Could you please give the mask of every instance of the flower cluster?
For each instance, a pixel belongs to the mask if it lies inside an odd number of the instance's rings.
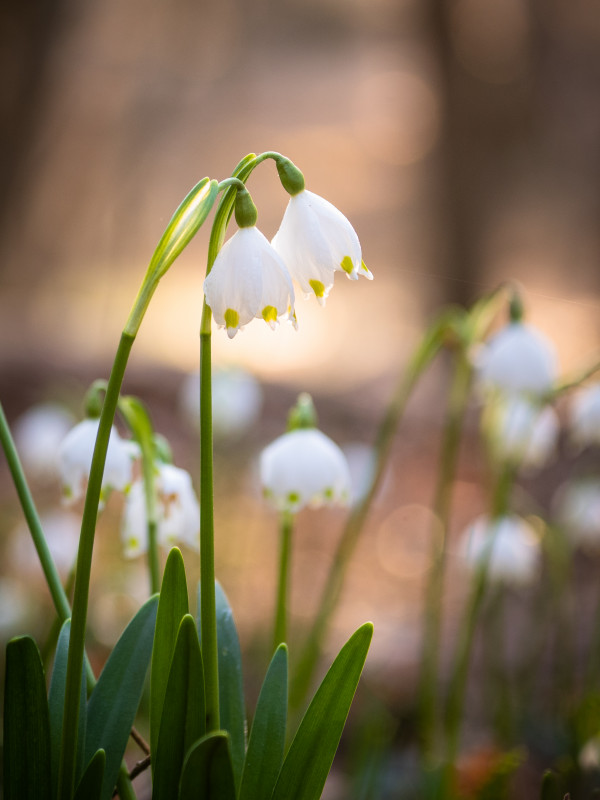
[[[110,436],[102,484],[101,497],[104,503],[112,489],[121,492],[126,496],[121,527],[121,534],[125,556],[131,558],[147,551],[147,535],[148,521],[145,488],[138,465],[141,454],[138,444],[131,440],[123,439],[113,426]],[[158,543],[168,548],[178,541],[198,550],[199,544],[200,512],[190,475],[184,470],[157,460],[155,482]],[[59,470],[63,488],[64,503],[71,506],[83,496],[88,480],[99,423],[99,419],[85,419],[71,429],[59,447]]]
[[[345,216],[329,202],[304,188],[304,180],[297,169],[287,162],[295,172],[295,179],[291,184],[281,179],[291,196],[278,232],[270,243],[256,227],[256,212],[245,189],[238,191],[239,205],[236,199],[236,220],[240,228],[221,248],[204,283],[206,302],[219,326],[225,327],[230,338],[254,318],[263,318],[273,330],[285,314],[296,328],[294,279],[306,296],[314,295],[322,306],[333,286],[335,271],[343,272],[354,281],[361,275],[372,280],[372,275],[362,260],[361,248],[357,234]]]

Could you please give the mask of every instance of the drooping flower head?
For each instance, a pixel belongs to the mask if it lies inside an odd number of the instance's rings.
[[[199,546],[200,510],[189,473],[173,465],[159,462],[155,482],[155,488],[157,495],[157,542],[167,548],[181,542],[197,550]],[[147,513],[144,482],[140,479],[135,481],[127,493],[121,525],[121,535],[125,557],[133,558],[147,551]]]
[[[600,445],[600,383],[595,383],[577,391],[573,397],[570,408],[569,422],[571,431],[571,436],[575,444],[582,448],[589,445]]]
[[[94,448],[99,426],[99,418],[92,419],[88,418],[79,423],[69,432],[60,445],[58,452],[59,470],[63,487],[63,502],[70,506],[83,496],[88,481]],[[139,448],[136,443],[121,438],[113,426],[110,435],[102,483],[100,499],[103,504],[111,490],[125,491],[133,482],[133,463],[139,456]]]
[[[591,477],[571,481],[562,485],[558,490],[553,501],[553,509],[556,519],[564,528],[567,536],[574,546],[580,546],[584,549],[595,552],[600,551],[600,479]]]
[[[357,280],[359,275],[372,279],[372,275],[362,260],[361,246],[356,232],[346,217],[334,206],[323,198],[305,189],[302,174],[292,163],[284,159],[277,164],[282,183],[291,196],[279,229],[272,241],[273,246],[284,260],[289,271],[307,296],[313,294],[323,306],[333,284],[335,271],[345,272],[349,279]]]
[[[554,349],[550,342],[533,327],[517,320],[509,323],[492,338],[481,353],[478,365],[480,382],[484,388],[498,390],[507,394],[528,394],[538,397],[542,396],[552,388],[557,376],[557,361]]]
[[[287,313],[290,320],[295,324],[294,303],[295,299],[292,281],[284,262],[261,232],[255,227],[256,212],[246,190],[239,190],[236,202],[236,219],[240,228],[221,248],[209,273],[204,282],[205,297],[217,324],[226,328],[229,337],[233,338],[238,330],[255,318],[263,318],[273,330],[281,317]]]
[[[301,395],[298,404],[292,412],[291,418],[293,427],[264,449],[260,458],[260,476],[265,498],[278,510],[296,512],[307,506],[316,507],[326,504],[346,505],[350,498],[350,475],[346,459],[340,448],[327,436],[310,424],[309,407],[314,411],[309,395]]]
[[[463,533],[459,548],[459,554],[469,567],[475,569],[486,569],[489,580],[514,584],[528,584],[538,575],[541,553],[539,540],[534,529],[522,518],[515,515],[509,515],[491,519],[485,514],[474,520]]]
[[[16,446],[25,469],[33,476],[42,478],[55,477],[58,469],[56,454],[61,442],[75,423],[74,417],[66,408],[54,403],[43,403],[31,407],[16,420],[14,427],[14,435]]]
[[[511,395],[500,397],[493,407],[491,418],[491,442],[494,455],[498,460],[510,463],[517,467],[529,469],[540,469],[551,460],[556,448],[560,427],[558,417],[553,408],[547,405],[541,406],[525,395]]]

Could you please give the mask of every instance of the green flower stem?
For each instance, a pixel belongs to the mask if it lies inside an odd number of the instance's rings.
[[[438,670],[442,616],[442,604],[448,533],[452,494],[464,418],[468,400],[472,374],[472,367],[466,352],[461,348],[456,353],[456,361],[442,438],[439,469],[433,504],[436,526],[432,533],[431,567],[425,594],[425,609],[422,656],[420,674],[419,699],[419,711],[422,754],[426,760],[432,757],[435,749],[436,729],[439,702],[437,674]]]
[[[291,685],[290,694],[290,706],[297,709],[304,700],[312,680],[325,634],[341,593],[347,568],[373,501],[379,489],[389,458],[394,437],[410,396],[420,376],[429,365],[442,345],[447,329],[457,312],[452,308],[433,322],[398,381],[397,386],[379,426],[374,446],[375,456],[375,468],[369,489],[364,496],[353,508],[344,527],[322,594],[319,609],[301,652]]]
[[[514,730],[513,695],[507,660],[505,629],[505,593],[503,585],[494,587],[482,619],[482,625],[485,631],[484,648],[490,680],[487,684],[487,698],[486,707],[491,709],[493,725],[496,731],[497,741],[504,747],[509,747],[512,741]]]
[[[291,547],[294,517],[290,511],[283,511],[280,518],[280,548],[279,577],[277,589],[273,644],[273,652],[282,643],[287,642],[287,612],[289,592],[289,578],[291,558]]]
[[[62,737],[58,784],[58,799],[71,800],[74,788],[81,675],[83,661],[92,555],[103,474],[110,433],[119,397],[120,390],[129,355],[135,338],[124,332],[121,337],[108,383],[100,420],[98,433],[94,450],[84,508],[78,555],[67,666]]]

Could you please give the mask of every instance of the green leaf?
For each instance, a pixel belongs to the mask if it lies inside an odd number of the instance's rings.
[[[68,653],[71,620],[67,619],[62,625],[58,640],[48,696],[50,727],[52,777],[53,795],[56,795],[58,783],[58,773],[61,743]],[[86,726],[86,709],[87,699],[86,690],[85,667],[84,663],[82,676],[79,712],[77,757],[78,761],[77,778],[79,776],[83,767],[83,762]]]
[[[285,746],[287,713],[287,690],[288,668],[287,648],[283,643],[277,649],[272,659],[259,696],[255,715],[250,734],[241,782],[239,800],[262,800],[270,798],[282,764]]]
[[[170,552],[165,566],[160,594],[153,645],[150,690],[150,743],[153,771],[165,695],[170,669],[180,624],[182,619],[188,612],[188,596],[185,569],[182,555],[179,549],[173,548]]]
[[[229,747],[229,738],[226,732],[219,731],[209,734],[195,743],[189,751],[184,762],[179,790],[179,800],[236,800],[235,786]]]
[[[215,584],[215,594],[217,625],[220,723],[221,729],[229,732],[231,755],[236,786],[239,786],[245,757],[246,735],[246,721],[240,644],[231,608],[223,590],[217,580]]]
[[[110,798],[138,707],[151,654],[159,595],[154,595],[142,606],[130,622],[115,646],[88,701],[85,753],[85,763],[89,762],[98,749],[104,749],[106,753],[106,767],[103,780],[101,798]]]
[[[49,713],[43,667],[37,645],[31,637],[25,636],[9,640],[6,651],[5,695],[4,706],[4,800],[51,800],[51,758]]]
[[[106,762],[106,755],[105,750],[101,749],[96,752],[87,766],[78,785],[74,796],[74,800],[100,800],[102,792],[103,780]]]
[[[195,742],[204,735],[206,727],[206,711],[204,687],[204,673],[200,648],[195,622],[190,615],[185,615],[182,620],[177,638],[164,698],[164,704],[159,733],[153,784],[153,800],[171,800],[176,797],[186,754]]]
[[[338,746],[348,713],[364,664],[373,633],[372,623],[366,623],[359,628],[342,648],[317,691],[302,720],[285,759],[272,796],[272,800],[319,800]]]

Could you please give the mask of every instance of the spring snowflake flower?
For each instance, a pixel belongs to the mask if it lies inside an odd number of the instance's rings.
[[[550,406],[540,407],[522,395],[510,395],[498,406],[493,426],[493,448],[497,458],[525,468],[538,469],[549,463],[555,451],[560,429],[560,425],[557,414]]]
[[[160,545],[169,548],[178,543],[183,543],[194,549],[199,550],[200,510],[189,473],[170,464],[159,463],[155,486],[157,497],[157,540]],[[124,557],[133,558],[147,551],[147,516],[144,484],[142,480],[136,480],[127,493],[121,527]]]
[[[600,384],[597,383],[580,389],[574,394],[570,408],[570,415],[569,420],[572,438],[576,445],[582,448],[588,445],[600,445]]]
[[[276,509],[296,512],[308,505],[314,507],[326,504],[348,504],[350,497],[350,475],[346,459],[340,448],[327,436],[315,428],[298,428],[282,435],[263,450],[260,460],[260,473],[264,496]]]
[[[60,445],[58,452],[59,470],[63,487],[63,502],[67,505],[73,504],[83,496],[88,481],[94,448],[99,426],[99,419],[88,418],[79,423],[69,432]],[[105,501],[111,490],[125,491],[131,484],[133,479],[133,463],[139,456],[139,446],[135,443],[121,438],[113,426],[110,434],[101,490],[101,504]]]
[[[280,318],[287,312],[290,320],[295,324],[293,283],[284,262],[265,237],[255,226],[241,227],[222,247],[204,283],[204,292],[216,322],[226,328],[229,337],[233,338],[238,330],[255,318],[263,318],[271,328],[275,329]]]
[[[463,534],[459,548],[459,554],[469,567],[476,569],[487,566],[487,574],[490,580],[506,583],[524,585],[534,580],[538,573],[540,562],[540,547],[539,540],[533,528],[523,519],[514,515],[503,516],[491,521],[487,515],[482,515],[474,520]]]
[[[272,240],[272,245],[282,257],[290,273],[308,297],[312,292],[323,306],[333,284],[335,271],[345,272],[350,279],[357,280],[359,275],[372,279],[372,275],[362,260],[361,246],[357,235],[347,218],[329,202],[312,192],[303,190],[291,196],[278,232]]]
[[[495,389],[507,394],[528,394],[538,397],[546,393],[552,388],[557,376],[557,358],[552,344],[533,327],[519,321],[514,321],[507,325],[495,335],[483,349],[478,357],[479,379],[483,387]]]
[[[16,420],[14,427],[14,437],[16,446],[25,469],[32,475],[39,478],[47,478],[54,477],[57,472],[57,463],[56,454],[61,442],[75,423],[74,417],[68,410],[57,404],[51,403],[44,403],[31,407]]]
[[[553,502],[553,509],[556,519],[565,529],[567,535],[575,546],[579,545],[585,549],[597,552],[600,548],[600,480],[596,478],[586,478],[563,484],[558,490]]]

